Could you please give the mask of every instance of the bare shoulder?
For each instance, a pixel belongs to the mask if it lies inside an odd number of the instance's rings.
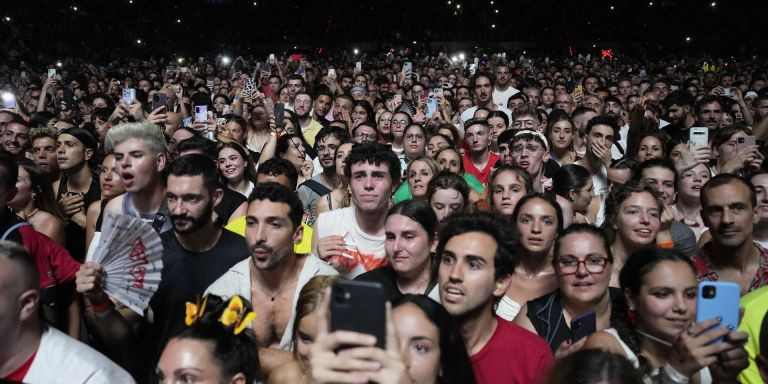
[[[123,199],[125,198],[125,194],[121,194],[121,195],[115,197],[108,202],[104,209],[105,213],[108,212],[116,213],[120,214],[124,213],[122,211]]]
[[[611,334],[607,332],[603,331],[598,331],[589,336],[585,343],[584,348],[595,349],[600,349],[605,350],[616,353],[626,356],[624,349],[617,338]]]
[[[300,366],[295,360],[293,360],[278,367],[271,372],[268,377],[267,384],[290,384],[302,382],[304,375]]]

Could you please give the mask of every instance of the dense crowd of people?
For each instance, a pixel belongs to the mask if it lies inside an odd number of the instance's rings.
[[[503,53],[453,56],[440,52],[414,58],[392,51],[380,54],[323,57],[271,54],[260,60],[223,57],[164,61],[135,59],[99,65],[69,58],[45,68],[24,64],[0,67],[4,107],[0,112],[0,241],[0,380],[37,383],[229,382],[242,383],[690,383],[758,383],[768,379],[768,170],[765,139],[768,128],[768,67],[757,61],[644,61],[583,57],[555,59]],[[105,292],[106,269],[92,260],[107,212],[135,217],[149,224],[162,239],[162,279],[145,313],[138,313]],[[345,280],[377,283],[385,298],[385,339],[333,326],[331,287]],[[734,282],[740,289],[743,317],[737,330],[718,318],[696,318],[699,282]],[[591,318],[595,328],[582,334],[581,324]]]

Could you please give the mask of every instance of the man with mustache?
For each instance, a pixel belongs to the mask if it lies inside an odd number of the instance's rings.
[[[732,174],[719,174],[711,179],[702,188],[700,193],[702,218],[712,237],[694,256],[693,260],[697,271],[697,280],[702,281],[730,281],[741,285],[741,295],[768,284],[768,251],[754,241],[753,230],[759,218],[756,189],[750,182]]]
[[[338,274],[333,268],[312,254],[295,254],[294,245],[302,241],[305,232],[302,225],[303,206],[297,195],[285,186],[275,182],[257,184],[250,197],[246,219],[245,238],[251,257],[241,261],[233,266],[207,289],[207,293],[228,297],[237,294],[251,299],[257,317],[252,325],[259,348],[259,364],[263,373],[268,374],[275,368],[291,360],[292,332],[295,313],[295,303],[302,288],[315,275],[333,275]]]
[[[709,137],[714,137],[715,131],[721,127],[722,121],[723,109],[722,104],[718,96],[708,95],[703,97],[695,104],[694,108],[697,122],[693,126],[705,126],[709,128],[710,133]]]
[[[200,154],[189,154],[181,157],[172,163],[167,177],[165,197],[173,230],[161,234],[163,249],[162,259],[163,263],[162,280],[155,295],[151,299],[148,313],[152,313],[152,322],[139,327],[142,317],[130,311],[118,311],[102,289],[104,278],[104,270],[98,262],[86,262],[77,274],[77,290],[85,295],[90,305],[86,315],[90,328],[109,345],[126,356],[141,361],[133,362],[139,367],[134,374],[138,382],[150,382],[146,378],[153,370],[157,358],[168,340],[181,332],[185,327],[185,303],[202,296],[205,290],[233,266],[243,260],[248,260],[248,249],[243,238],[235,233],[222,229],[213,219],[214,206],[221,200],[223,192],[219,184],[217,167],[207,156]]]
[[[318,198],[327,194],[338,184],[339,180],[336,170],[335,157],[336,150],[340,145],[350,142],[350,136],[347,130],[336,127],[324,127],[317,133],[315,145],[315,149],[317,153],[317,158],[322,168],[322,172],[307,180],[298,187],[297,192],[304,208],[304,212],[309,216],[313,217],[315,213],[316,202]]]

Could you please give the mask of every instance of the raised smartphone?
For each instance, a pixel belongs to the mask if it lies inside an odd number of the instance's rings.
[[[282,103],[279,103],[275,104],[274,108],[275,118],[274,116],[276,126],[278,130],[282,130],[283,128],[284,112],[284,106]]]
[[[698,286],[696,321],[698,323],[717,317],[723,319],[715,328],[725,327],[729,327],[733,330],[738,329],[739,321],[739,312],[740,286],[732,282],[700,282]],[[715,342],[722,342],[722,338],[718,338]]]
[[[135,89],[131,88],[127,88],[123,89],[122,94],[124,100],[127,104],[131,104],[135,99]]]
[[[382,284],[371,282],[347,280],[340,279],[333,284],[330,301],[331,325],[331,331],[341,330],[357,332],[375,336],[377,347],[384,349],[386,345],[386,323],[385,292]]]
[[[690,147],[694,147],[707,146],[708,144],[708,139],[709,129],[706,127],[691,127],[689,130],[689,139]]]
[[[166,106],[166,104],[167,96],[163,93],[161,92],[157,92],[159,93],[154,94],[152,104],[152,110],[154,110],[162,106],[162,107]]]
[[[197,105],[199,106],[195,106],[195,113],[194,120],[197,122],[203,122],[207,121],[207,114],[208,110],[206,105]]]
[[[745,137],[741,137],[737,138],[737,144],[736,146],[738,150],[751,146],[755,146],[756,144],[756,140],[754,136],[747,136]]]
[[[402,69],[403,73],[407,75],[408,74],[412,71],[412,63],[407,61],[403,63]]]

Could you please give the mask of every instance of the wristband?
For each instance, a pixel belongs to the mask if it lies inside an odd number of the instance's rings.
[[[661,383],[678,384],[687,384],[690,382],[690,378],[681,373],[668,363],[666,363],[662,368],[660,374]]]
[[[113,309],[113,303],[108,299],[101,303],[91,303],[91,310],[96,314],[100,314],[108,312],[112,309]]]
[[[670,249],[674,247],[674,242],[672,241],[665,241],[667,242],[662,242],[655,244],[660,248]]]

